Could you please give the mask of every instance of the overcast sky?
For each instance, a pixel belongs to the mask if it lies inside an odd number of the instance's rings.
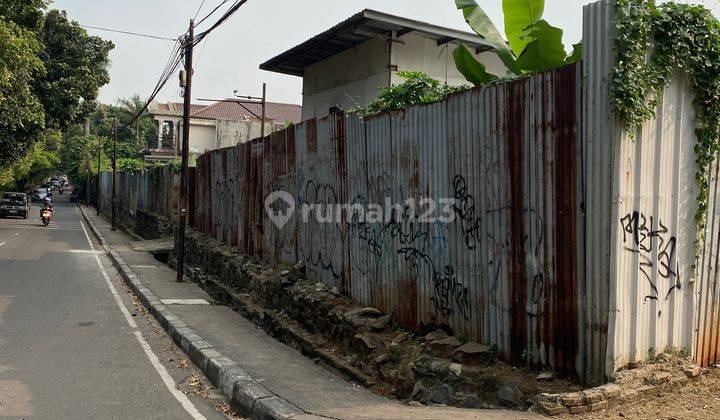
[[[373,9],[457,29],[469,30],[451,0],[250,0],[227,23],[214,32],[197,48],[193,92],[193,98],[228,98],[236,88],[241,94],[260,95],[262,82],[267,82],[269,101],[301,103],[301,78],[260,71],[258,66],[268,59],[326,30],[365,8]],[[175,38],[186,31],[190,18],[194,16],[203,0],[55,0],[53,7],[66,10],[71,18],[85,25],[97,26]],[[171,52],[171,42],[117,34],[88,29],[91,34],[96,34],[113,41],[117,47],[111,52],[111,82],[101,90],[100,99],[102,103],[114,103],[118,99],[138,94],[145,98],[153,87]],[[566,45],[578,42],[581,37],[582,6],[594,0],[547,0],[545,17],[550,23],[563,29]],[[480,2],[502,31],[501,0],[485,0]],[[157,99],[180,101],[177,79],[173,78]],[[206,0],[199,15],[203,17],[222,0]],[[703,3],[716,12],[720,10],[720,0],[698,0],[692,2]],[[206,22],[199,30],[208,27]]]

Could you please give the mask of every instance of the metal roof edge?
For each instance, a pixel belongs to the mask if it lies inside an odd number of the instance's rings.
[[[422,34],[435,35],[448,38],[476,46],[485,46],[488,50],[492,49],[489,43],[482,37],[474,33],[458,30],[416,20],[402,17],[370,9],[364,9],[325,31],[279,54],[263,63],[258,67],[262,70],[302,77],[304,73],[290,68],[283,68],[283,61],[301,53],[316,47],[335,35],[363,19],[368,19],[404,27],[410,30],[408,32],[418,32]]]

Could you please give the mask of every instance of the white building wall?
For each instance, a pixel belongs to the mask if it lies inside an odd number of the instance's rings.
[[[422,71],[439,80],[453,86],[471,85],[456,69],[452,55],[455,44],[437,45],[436,41],[428,39],[418,34],[410,33],[392,42],[385,39],[373,39],[306,68],[303,80],[303,97],[302,120],[327,117],[331,107],[337,107],[344,110],[366,106],[379,97],[381,89],[405,81],[396,74],[400,71]],[[501,75],[505,73],[505,67],[493,52],[475,55],[484,64],[491,73]]]
[[[409,34],[401,38],[404,43],[394,43],[392,51],[392,64],[397,65],[397,71],[393,71],[392,84],[398,84],[404,81],[397,73],[403,71],[421,71],[440,81],[452,86],[472,85],[456,68],[452,54],[458,44],[453,43],[438,45],[436,41],[416,35]],[[506,68],[494,52],[486,52],[479,54],[474,54],[476,58],[485,65],[488,72],[500,76],[505,76]]]

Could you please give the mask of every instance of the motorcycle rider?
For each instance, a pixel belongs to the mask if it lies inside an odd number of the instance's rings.
[[[44,200],[40,210],[41,215],[44,210],[49,210],[52,212],[54,211],[52,202],[51,197],[46,197]]]

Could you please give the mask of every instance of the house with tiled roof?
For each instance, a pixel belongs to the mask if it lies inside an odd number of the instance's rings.
[[[261,136],[261,104],[242,102],[236,99],[227,99],[206,105],[192,104],[191,109],[189,147],[190,153],[196,155],[201,154],[208,150],[233,146]],[[152,102],[147,110],[158,124],[158,140],[147,147],[146,160],[153,162],[172,160],[180,155],[183,109],[183,103],[171,102],[166,103]],[[292,104],[266,102],[265,131],[267,133],[283,129],[290,123],[295,124],[301,122],[301,106]]]

